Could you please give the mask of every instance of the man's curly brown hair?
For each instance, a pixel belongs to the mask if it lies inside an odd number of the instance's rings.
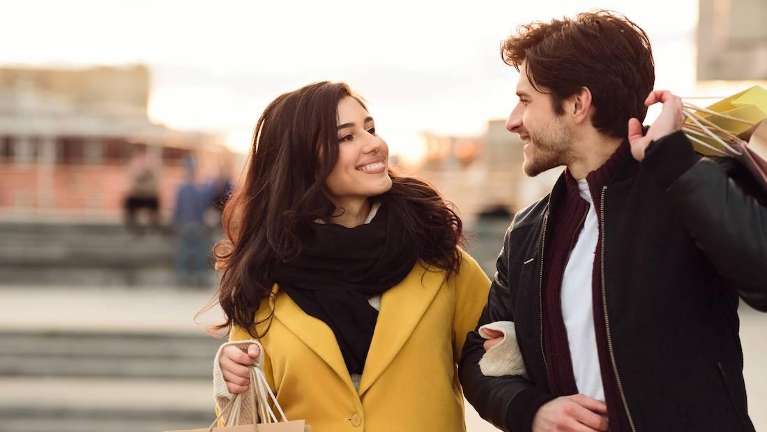
[[[591,92],[595,112],[592,118],[593,125],[600,131],[611,136],[626,138],[628,120],[633,117],[643,120],[647,111],[644,101],[653,88],[655,78],[653,57],[649,39],[644,30],[627,18],[611,11],[599,11],[578,14],[575,18],[555,19],[549,22],[534,22],[521,26],[518,33],[505,40],[500,48],[503,61],[519,70],[523,69],[534,88],[540,92],[551,94],[557,114],[563,114],[562,101],[578,92],[585,87]]]

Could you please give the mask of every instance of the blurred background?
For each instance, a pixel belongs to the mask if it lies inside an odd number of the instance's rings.
[[[433,183],[457,207],[467,226],[470,251],[490,273],[505,229],[514,212],[547,193],[559,170],[528,179],[521,172],[521,147],[502,125],[515,103],[516,71],[500,61],[499,43],[522,23],[554,18],[596,8],[608,8],[627,15],[650,33],[657,67],[656,85],[704,104],[767,80],[767,5],[764,0],[518,1],[485,0],[474,4],[431,1],[353,2],[349,1],[297,2],[138,0],[67,1],[3,0],[0,33],[0,432],[95,431],[156,431],[206,425],[212,420],[211,370],[213,354],[220,342],[206,330],[222,318],[216,307],[194,317],[213,297],[216,281],[210,265],[209,247],[220,235],[220,203],[238,182],[255,122],[266,104],[281,93],[318,80],[346,81],[367,100],[379,132],[390,145],[392,166]],[[744,306],[740,309],[750,413],[758,430],[767,427],[767,349],[763,342],[767,318]],[[468,408],[469,431],[495,431]]]

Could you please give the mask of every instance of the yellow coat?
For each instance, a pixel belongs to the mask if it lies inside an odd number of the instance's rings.
[[[263,320],[274,307],[274,315],[268,332],[261,340],[264,350],[264,372],[288,419],[306,419],[313,432],[336,432],[347,431],[390,432],[465,431],[463,398],[458,379],[456,365],[467,333],[474,329],[486,301],[490,282],[475,260],[463,251],[460,272],[445,282],[445,272],[417,264],[404,280],[383,294],[380,311],[361,379],[359,393],[355,389],[332,331],[321,321],[304,313],[287,295],[276,288],[273,302],[265,302],[257,313],[258,321]],[[234,327],[229,340],[242,340],[252,338],[241,328]]]

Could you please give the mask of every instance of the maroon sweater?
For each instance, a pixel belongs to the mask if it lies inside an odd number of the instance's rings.
[[[577,182],[568,171],[564,172],[566,186],[563,192],[551,197],[550,234],[545,243],[544,262],[543,305],[544,349],[549,362],[548,377],[551,391],[556,396],[579,394],[574,377],[566,329],[562,316],[561,293],[563,275],[570,255],[576,243],[589,209],[590,204],[580,196]],[[613,176],[617,167],[627,158],[631,158],[629,142],[624,142],[606,163],[586,177],[599,220],[599,237],[595,252],[592,282],[592,297],[597,346],[611,432],[621,432],[629,429],[609,352],[602,292],[601,250],[603,233],[603,217],[600,210],[602,189]]]

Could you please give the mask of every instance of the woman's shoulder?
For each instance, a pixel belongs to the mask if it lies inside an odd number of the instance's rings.
[[[457,288],[468,286],[472,287],[489,285],[490,283],[487,275],[476,259],[463,249],[459,247],[458,249],[461,255],[461,260],[460,267],[454,278]]]
[[[459,273],[464,273],[468,272],[470,273],[474,273],[478,271],[483,272],[481,267],[475,258],[466,251],[466,250],[459,246],[457,248],[460,254],[461,261],[459,271]]]
[[[458,271],[452,275],[453,280],[465,277],[469,277],[470,278],[477,274],[484,274],[483,270],[475,258],[460,246],[455,246],[459,254],[459,264]],[[447,273],[447,271],[443,269],[436,269],[432,266],[419,261],[419,265],[426,271],[434,272],[435,271]]]
[[[254,333],[259,334],[265,333],[265,329],[269,326],[274,314],[276,306],[276,301],[277,297],[285,294],[279,288],[277,284],[274,284],[270,295],[262,300],[261,303],[255,313]],[[240,326],[233,324],[229,332],[229,341],[253,339],[253,337],[248,330]]]

